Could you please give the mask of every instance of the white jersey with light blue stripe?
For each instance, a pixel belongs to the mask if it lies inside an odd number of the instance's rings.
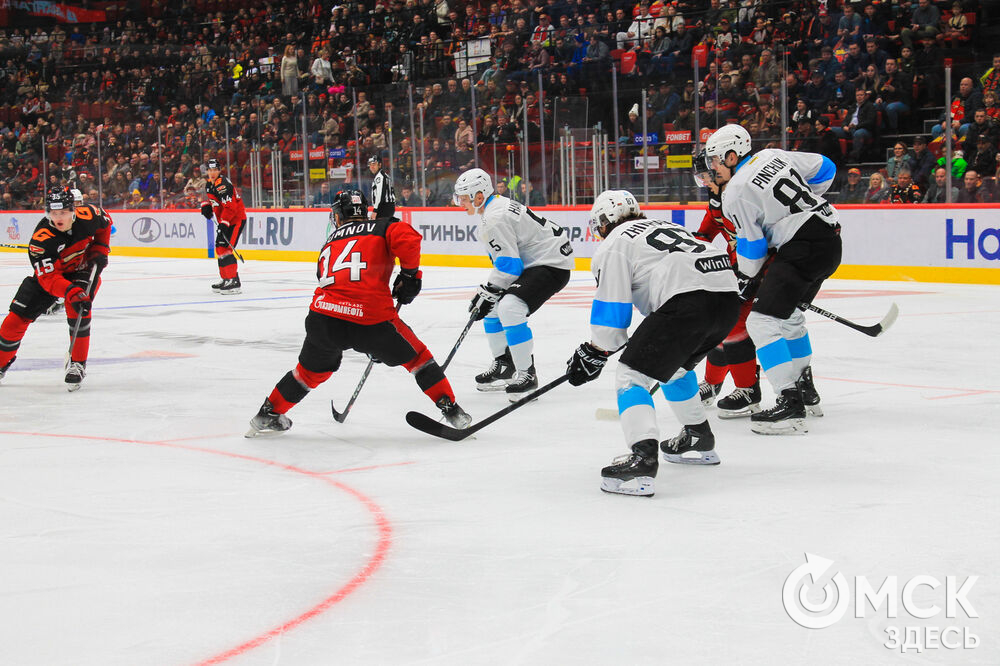
[[[505,289],[509,287],[525,269],[537,266],[549,266],[561,269],[572,269],[574,265],[573,250],[563,227],[536,214],[522,204],[505,197],[492,195],[484,205],[480,234],[494,267],[487,282]]]
[[[722,194],[722,214],[735,225],[737,233],[737,261],[739,271],[748,276],[755,276],[765,263],[769,249],[779,248],[790,239],[807,220],[814,215],[831,225],[839,223],[839,214],[822,196],[829,188],[836,173],[836,167],[830,159],[821,154],[765,149],[739,162],[731,180],[726,184]]]
[[[711,244],[697,239],[682,227],[666,221],[639,219],[618,225],[599,245],[592,260],[592,270],[597,280],[597,289],[591,311],[592,342],[604,350],[615,350],[628,340],[627,330],[631,323],[633,304],[644,316],[656,310],[675,295],[700,290],[715,292],[738,291],[737,282],[726,252]]]

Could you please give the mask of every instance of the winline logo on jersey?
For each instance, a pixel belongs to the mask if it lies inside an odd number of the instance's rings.
[[[960,583],[957,576],[945,576],[944,582],[931,575],[917,575],[905,580],[901,587],[899,576],[888,576],[876,587],[864,575],[854,576],[854,619],[865,619],[867,615],[877,615],[885,605],[885,616],[890,624],[883,631],[886,637],[883,647],[903,653],[908,651],[974,649],[980,644],[980,638],[966,626],[957,626],[963,620],[957,620],[959,607],[965,618],[979,618],[978,613],[969,600],[969,595],[979,576],[967,576]],[[782,603],[787,614],[794,622],[808,629],[825,629],[835,624],[846,616],[851,606],[851,588],[846,576],[834,568],[834,561],[805,552],[806,562],[793,570],[785,580],[782,589]],[[919,620],[930,620],[941,615],[942,609],[937,601],[944,601],[945,626],[910,623]],[[899,619],[900,604],[904,614],[913,619]]]

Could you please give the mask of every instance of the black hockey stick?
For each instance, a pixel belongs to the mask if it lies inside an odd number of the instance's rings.
[[[244,259],[235,248],[229,240],[227,236],[223,234],[222,237],[223,239],[240,262],[245,263]],[[218,228],[219,223],[216,219],[215,221]],[[217,238],[219,235],[217,231]]]
[[[64,361],[64,369],[67,369],[71,361],[73,348],[78,337],[79,332],[84,315],[80,307],[75,307],[77,318],[72,333],[69,348]],[[91,268],[87,285],[85,291],[89,297],[92,297],[91,290],[97,275],[97,267],[95,263]]]
[[[569,380],[569,375],[563,375],[486,418],[464,429],[457,429],[434,420],[420,412],[411,411],[406,414],[406,420],[409,425],[428,434],[452,441],[459,441],[468,437],[561,384]]]
[[[8,244],[4,243],[0,243],[0,247],[4,248],[17,249],[25,250],[29,249],[29,246],[25,245]]]
[[[458,349],[464,340],[469,331],[476,320],[476,313],[473,313],[448,355],[441,367],[442,372],[446,369],[454,357]]]
[[[862,326],[816,306],[811,303],[803,303],[798,304],[799,309],[804,310],[809,310],[863,333],[872,337],[878,337],[892,326],[898,316],[898,306],[893,302],[888,312],[879,323],[871,326]]]
[[[375,362],[374,357],[370,357],[369,361],[356,388],[343,412],[339,413],[331,399],[331,409],[334,420],[339,423],[343,423],[346,419],[352,407],[359,395],[370,373]],[[396,307],[396,313],[400,310],[402,303],[398,303]]]

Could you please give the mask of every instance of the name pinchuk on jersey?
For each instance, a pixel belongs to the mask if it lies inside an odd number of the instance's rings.
[[[770,162],[762,167],[754,177],[751,182],[760,189],[763,190],[773,177],[789,164],[780,157],[776,157]]]
[[[337,313],[360,318],[364,318],[364,310],[363,305],[354,303],[348,304],[330,303],[325,301],[323,295],[319,294],[314,301],[313,306],[318,309]]]

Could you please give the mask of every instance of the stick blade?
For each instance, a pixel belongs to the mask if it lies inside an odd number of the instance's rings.
[[[346,419],[349,410],[344,409],[346,410],[342,413],[337,411],[332,400],[331,403],[331,409],[334,420],[339,423],[343,423]]]
[[[405,420],[410,426],[427,434],[452,441],[462,441],[476,430],[464,429],[456,429],[433,419],[420,412],[411,411],[406,414]]]
[[[888,330],[895,322],[899,313],[898,305],[893,302],[889,311],[879,324],[880,331],[879,329],[878,335],[880,335]]]

